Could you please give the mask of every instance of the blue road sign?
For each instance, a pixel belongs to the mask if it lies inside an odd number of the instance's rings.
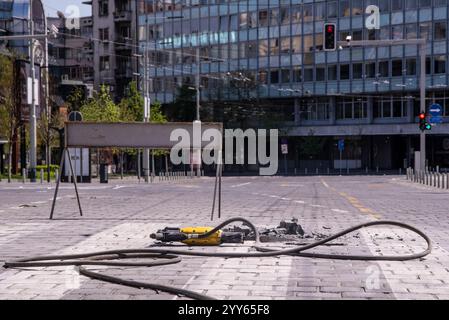
[[[442,109],[441,105],[437,104],[432,104],[429,110],[430,118],[429,117],[429,122],[433,124],[441,123],[442,121]]]
[[[340,139],[338,142],[338,147],[339,151],[342,151],[340,152],[344,151],[345,146],[345,142],[344,139]]]

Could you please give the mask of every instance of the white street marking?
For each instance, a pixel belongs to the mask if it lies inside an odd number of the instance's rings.
[[[300,204],[305,204],[305,201],[297,200],[296,200],[293,202]]]
[[[246,182],[248,183],[243,183],[231,186],[231,188],[235,188],[251,184],[251,182]]]
[[[339,213],[347,213],[349,212],[345,210],[335,209],[331,209],[331,211]]]

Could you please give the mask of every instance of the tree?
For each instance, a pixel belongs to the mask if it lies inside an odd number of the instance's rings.
[[[116,105],[112,99],[107,86],[102,85],[99,91],[94,98],[88,100],[85,104],[81,106],[80,111],[82,113],[84,121],[103,122],[117,122],[121,121],[121,112],[120,108]]]
[[[128,92],[126,96],[121,100],[119,104],[119,108],[121,113],[121,117],[123,121],[135,121],[142,122],[144,115],[144,100],[141,94],[138,90],[137,85],[135,81],[130,83]]]
[[[86,99],[85,101],[85,96],[81,87],[75,87],[67,98],[67,101],[69,105],[69,112],[72,111],[79,111],[83,105],[87,103]]]
[[[12,85],[14,77],[14,70],[13,66],[14,60],[13,58],[5,55],[0,55],[0,132],[0,136],[5,136],[8,141],[8,182],[11,182],[12,171],[12,149],[15,142],[15,133],[17,132],[19,125],[19,104],[14,104],[14,90]]]

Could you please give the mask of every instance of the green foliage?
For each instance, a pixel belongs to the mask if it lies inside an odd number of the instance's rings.
[[[102,122],[117,122],[121,121],[121,112],[120,108],[116,105],[112,99],[107,87],[103,85],[100,87],[100,91],[97,93],[95,97],[89,100],[80,108],[80,112],[81,112],[85,121]]]
[[[121,100],[119,104],[119,108],[121,113],[121,119],[124,121],[128,121],[132,122],[135,121],[139,122],[143,121],[144,113],[143,114],[144,104],[144,100],[141,94],[138,90],[136,82],[134,81],[130,83],[128,92],[126,96]]]
[[[74,111],[79,111],[81,108],[86,102],[83,91],[80,87],[75,87],[67,98],[67,101],[69,105],[69,112]]]

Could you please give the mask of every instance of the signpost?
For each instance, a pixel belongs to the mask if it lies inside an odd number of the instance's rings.
[[[284,172],[286,176],[288,172],[287,159],[288,149],[288,145],[287,138],[286,140],[285,138],[281,140],[281,153],[283,154],[284,164]]]
[[[432,124],[437,124],[442,123],[442,109],[441,105],[437,104],[432,104],[429,110],[430,118],[429,117],[429,122]]]

